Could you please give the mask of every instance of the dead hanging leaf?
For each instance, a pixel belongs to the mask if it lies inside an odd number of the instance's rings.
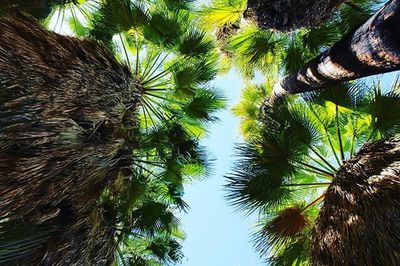
[[[293,237],[299,234],[309,223],[302,209],[295,207],[290,207],[280,212],[280,213],[277,217],[267,224],[265,230],[267,234],[272,234],[284,238],[289,237]]]

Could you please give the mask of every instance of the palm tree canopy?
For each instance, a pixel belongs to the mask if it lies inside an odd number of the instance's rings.
[[[216,43],[226,56],[224,60],[225,68],[236,67],[246,80],[253,78],[256,71],[270,75],[284,75],[292,73],[307,62],[316,56],[323,50],[328,48],[337,41],[346,33],[360,25],[379,9],[383,1],[360,0],[352,1],[265,1],[226,0],[215,0],[201,8],[199,12],[201,16],[204,27],[209,30],[211,29],[215,34]],[[290,32],[283,32],[277,31],[270,27],[261,27],[257,20],[256,12],[251,11],[251,5],[274,6],[278,7],[283,3],[281,10],[284,15],[293,12],[301,16],[309,12],[313,14],[304,16],[305,19],[310,19],[309,23],[320,15],[327,17],[312,27],[293,28]],[[271,24],[285,21],[285,17],[295,17],[293,16],[278,16],[276,12],[272,12],[270,16],[277,16],[281,19],[271,19]],[[311,12],[315,8],[321,8],[333,13],[327,15],[322,12]],[[257,12],[261,13],[273,10],[270,8],[256,8]],[[312,2],[319,2],[311,7],[307,6]],[[330,3],[336,3],[333,7]]]
[[[3,109],[0,121],[2,159],[0,166],[4,199],[0,213],[1,263],[19,263],[41,261],[54,265],[75,264],[88,265],[96,262],[106,265],[162,265],[175,263],[182,259],[181,242],[185,237],[179,228],[178,212],[188,210],[188,205],[182,200],[184,183],[208,176],[209,164],[204,148],[200,146],[199,140],[206,132],[206,123],[216,121],[215,112],[224,107],[224,97],[207,83],[216,76],[218,56],[208,35],[195,27],[191,1],[145,1],[87,0],[83,1],[47,1],[46,13],[38,15],[21,2],[11,1],[9,8],[32,14],[40,19],[40,23],[52,31],[68,31],[79,38],[67,37],[46,31],[26,15],[6,16],[11,12],[8,8],[1,18],[3,25],[0,34],[7,36],[0,43],[3,52],[0,101]],[[24,77],[17,76],[19,63],[24,67]],[[11,180],[20,180],[18,185]],[[33,233],[26,235],[27,229]],[[16,86],[21,89],[15,93]]]
[[[234,110],[241,116],[244,129],[250,124],[252,134],[246,133],[246,142],[238,147],[238,162],[232,174],[227,177],[227,196],[231,203],[246,213],[258,211],[260,220],[259,229],[254,235],[256,248],[275,265],[298,263],[309,263],[311,259],[311,233],[319,215],[319,203],[328,197],[332,197],[331,192],[340,172],[348,171],[346,160],[363,157],[363,151],[357,152],[365,142],[386,139],[399,134],[399,115],[388,111],[385,115],[382,108],[391,102],[393,110],[400,110],[398,87],[396,80],[391,88],[383,90],[377,82],[370,88],[363,83],[345,84],[298,97],[288,97],[273,103],[259,101],[259,111],[255,111],[257,104],[251,100],[254,95],[248,91],[254,91],[255,95],[263,94],[266,98],[271,91],[271,86],[249,86],[245,91],[241,102]],[[320,226],[327,226],[326,218]],[[326,208],[333,212],[327,202]],[[388,125],[383,130],[382,124]],[[381,110],[379,113],[372,110]]]

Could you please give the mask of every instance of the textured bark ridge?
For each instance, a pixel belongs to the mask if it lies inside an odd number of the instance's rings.
[[[113,261],[114,241],[113,228],[106,225],[102,213],[96,206],[96,201],[106,185],[122,172],[120,169],[131,164],[128,159],[120,160],[122,156],[130,155],[135,145],[132,132],[135,127],[134,113],[139,100],[136,95],[141,94],[127,67],[120,65],[108,51],[96,42],[62,36],[45,30],[33,20],[21,15],[0,18],[0,218],[8,215],[10,223],[14,222],[24,228],[43,226],[48,229],[45,241],[32,247],[25,258],[9,264],[50,265],[108,265]]]
[[[400,1],[396,0],[391,0],[373,16],[361,26],[346,35],[329,49],[303,66],[297,73],[287,76],[275,86],[274,91],[275,97],[288,93],[299,93],[313,90],[342,82],[372,75],[394,71],[400,69],[400,36],[399,32],[400,18]]]
[[[339,5],[345,1],[343,0],[272,0],[248,0],[248,8],[244,15],[247,16],[254,17],[260,27],[267,29],[275,29],[281,31],[290,31],[305,27],[308,28],[317,26],[328,19]]]
[[[356,156],[344,164],[337,174],[334,180],[328,189],[313,232],[313,251],[312,258],[315,265],[400,265],[400,138],[396,138],[365,145]]]

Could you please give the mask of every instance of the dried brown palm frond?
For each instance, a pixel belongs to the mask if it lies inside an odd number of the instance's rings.
[[[251,17],[257,22],[260,27],[267,29],[275,29],[281,31],[291,31],[296,29],[305,27],[306,28],[317,26],[327,20],[338,6],[344,2],[344,0],[273,0],[275,1],[267,0],[248,0],[247,4],[248,8],[245,13],[245,17]]]
[[[50,223],[58,228],[34,249],[18,260],[23,263],[25,259],[36,265],[43,261],[50,265],[95,265],[89,261],[99,261],[98,265],[108,265],[112,262],[113,231],[108,227],[104,227],[104,219],[93,220],[93,215],[98,212],[96,201],[106,185],[116,179],[122,167],[130,165],[132,150],[135,146],[135,141],[132,133],[136,125],[134,112],[140,100],[141,90],[127,68],[119,64],[110,52],[94,41],[62,36],[45,30],[33,20],[20,14],[0,18],[0,200],[0,217],[9,217],[5,221],[9,223],[21,221],[35,224]]]
[[[293,237],[299,234],[309,223],[304,213],[303,209],[296,207],[291,207],[285,209],[279,213],[279,215],[274,219],[266,226],[265,231],[271,234],[276,235],[282,237]]]
[[[336,177],[328,189],[313,232],[313,240],[312,257],[315,265],[400,265],[400,138],[391,139],[367,144],[351,159],[345,163],[337,173]]]
[[[271,259],[275,257],[282,249],[282,247],[294,242],[302,240],[308,231],[310,223],[310,221],[305,208],[298,206],[293,206],[281,210],[275,217],[270,220],[268,220],[261,230],[254,235],[256,244],[255,247],[260,253],[266,256],[270,256],[274,254]]]

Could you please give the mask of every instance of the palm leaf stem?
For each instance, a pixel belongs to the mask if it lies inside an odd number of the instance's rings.
[[[59,27],[59,31],[61,31],[63,24],[63,23],[65,16],[65,9],[62,9],[62,13],[61,22]]]
[[[159,112],[155,109],[154,109],[152,105],[146,101],[146,99],[145,97],[143,103],[147,106],[152,113],[157,116],[158,119],[160,119],[160,121],[166,121],[166,120],[160,112]],[[153,102],[153,103],[155,102],[150,99],[152,98],[147,98],[148,100]]]
[[[75,31],[78,27],[77,24],[78,19],[77,21],[77,17],[74,9],[71,9],[71,13],[73,21],[75,27]]]
[[[309,171],[314,171],[314,173],[320,174],[324,175],[328,177],[334,178],[334,176],[333,174],[329,172],[314,166],[297,160],[293,160],[293,162],[294,162],[301,166],[306,167],[306,169],[303,168],[304,170]]]
[[[334,171],[332,172],[336,172],[337,170],[334,166],[321,155],[318,151],[319,150],[317,150],[311,146],[309,147],[312,152],[321,160],[330,168]]]
[[[90,16],[82,7],[79,6],[81,5],[76,5],[76,6],[78,9],[83,15],[87,20],[90,20],[91,17]]]
[[[166,168],[166,166],[162,164],[157,163],[154,161],[148,161],[135,159],[136,162],[141,162],[141,163],[153,165],[161,168]]]
[[[317,203],[324,198],[325,194],[320,195],[318,198],[317,198],[311,202],[306,206],[302,209],[302,213],[303,212],[309,208],[309,207],[313,206]]]
[[[159,53],[155,58],[151,64],[147,63],[145,68],[143,72],[142,79],[142,81],[145,81],[148,76],[152,76],[155,71],[157,70],[160,65],[160,63],[156,68],[155,66],[157,63],[161,55],[161,53]],[[161,61],[165,60],[166,56],[165,58]],[[147,56],[150,57],[150,55]],[[149,58],[148,59],[149,61]]]
[[[141,105],[141,107],[143,111],[145,126],[146,135],[148,135],[148,122],[146,112],[147,111],[145,105]],[[151,118],[150,115],[149,113],[149,118]]]
[[[153,81],[163,77],[170,73],[169,71],[171,67],[168,68],[162,71],[153,77],[148,80],[143,81],[142,84],[143,86]]]
[[[170,115],[165,112],[164,113],[158,112],[161,116],[166,116],[167,119],[163,118],[166,122],[168,118],[168,120],[170,120],[173,118]],[[146,97],[147,99],[148,100],[156,105],[160,105],[160,103],[156,101],[152,98],[150,97]],[[170,100],[170,102],[176,103],[180,104],[181,103]]]
[[[344,151],[343,146],[341,134],[340,130],[339,119],[339,112],[338,105],[336,105],[335,112],[335,116],[337,132],[338,139],[340,150],[341,160],[344,161],[345,159]]]
[[[342,164],[338,156],[334,147],[330,136],[328,131],[326,127],[324,127],[325,129],[326,138],[327,138],[329,145],[338,164],[339,167]]]
[[[308,159],[309,157],[313,162],[317,164],[323,168],[327,171],[332,173],[333,174],[334,172],[324,164],[318,160],[308,155]]]
[[[148,88],[144,91],[165,91],[168,89],[164,88]]]
[[[126,59],[130,70],[132,70],[131,64],[129,58],[125,44],[123,39],[121,33],[117,34],[119,35],[122,45]]]
[[[287,184],[283,184],[282,187],[289,187],[306,186],[327,186],[331,184],[331,182],[322,182],[318,183],[299,183]]]
[[[60,6],[56,8],[56,12],[58,12],[58,13],[55,25],[54,26],[53,31],[56,31],[57,26],[61,16],[61,8]]]
[[[308,105],[310,109],[314,115],[314,116],[323,126],[326,138],[327,138],[329,145],[336,160],[339,167],[341,164],[341,163],[334,147],[331,139],[327,128],[324,124],[324,123],[320,118],[320,117],[316,112],[312,106],[311,104],[309,105]]]
[[[145,90],[145,93],[144,94],[157,98],[167,101],[167,102],[171,102],[177,104],[183,104],[181,103],[173,100],[162,96],[150,93],[149,94],[149,90]],[[153,91],[153,90],[154,89],[150,90]]]
[[[139,54],[140,50],[139,52],[139,47],[136,45],[136,61],[135,72],[135,76],[138,77],[139,75],[139,65],[140,61]],[[137,45],[138,39],[137,34],[135,31],[135,37],[136,43]]]
[[[351,143],[350,153],[350,157],[352,157],[354,153],[355,143],[355,141],[357,133],[356,126],[357,128],[357,119],[355,118],[353,122],[353,127],[355,130],[353,131]]]
[[[138,164],[134,162],[131,163],[138,167],[142,170],[152,175],[156,178],[158,178],[158,177],[155,173],[139,164]]]
[[[123,266],[130,266],[128,265],[127,265],[124,258],[123,253],[120,247],[118,246],[117,245],[117,250],[118,256],[120,260],[121,261]]]

